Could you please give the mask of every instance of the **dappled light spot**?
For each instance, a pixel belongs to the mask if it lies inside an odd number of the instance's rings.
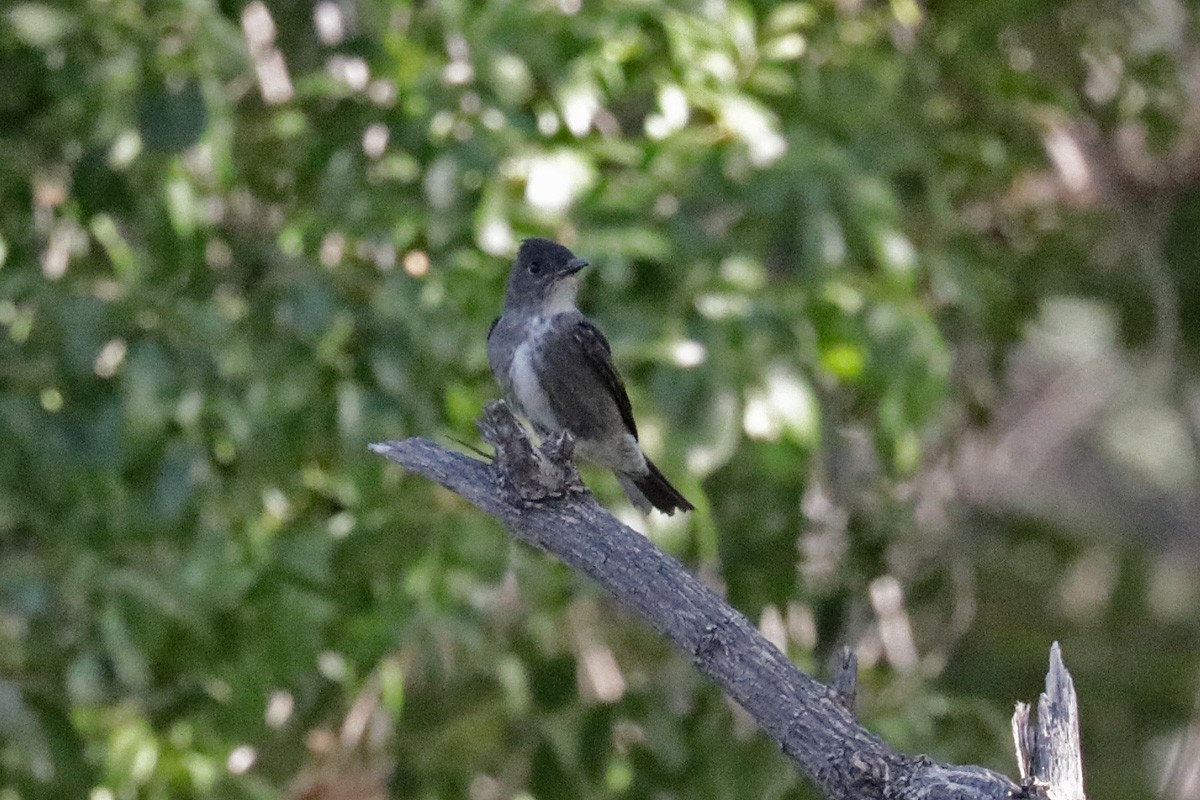
[[[95,214],[92,219],[89,227],[93,237],[100,243],[109,259],[115,273],[127,276],[134,273],[136,268],[132,249],[119,229],[116,220],[110,215],[106,213]]]
[[[828,281],[822,287],[821,295],[822,299],[832,304],[844,313],[853,314],[860,312],[866,306],[866,300],[860,290],[842,281]]]
[[[1160,786],[1158,796],[1176,798],[1183,800],[1200,797],[1200,714],[1193,717],[1191,722],[1170,736],[1162,737],[1155,745],[1155,749],[1161,751]],[[1194,707],[1200,712],[1200,692],[1198,692]]]
[[[506,120],[504,113],[498,109],[490,107],[483,110],[480,116],[480,120],[484,127],[490,131],[497,131],[504,127]]]
[[[529,160],[526,187],[526,199],[533,208],[546,212],[560,213],[568,209],[579,194],[591,185],[594,179],[594,172],[588,163],[577,153],[567,150],[560,150],[550,154],[536,156]]]
[[[814,440],[817,435],[817,413],[816,400],[809,386],[788,368],[778,367],[770,371],[763,386],[748,392],[743,417],[743,426],[747,435],[755,439],[776,441],[785,432],[796,441],[805,442]]]
[[[501,216],[489,215],[479,227],[478,244],[483,251],[494,256],[501,256],[510,254],[516,243],[512,228],[507,219]]]
[[[1169,491],[1184,492],[1197,485],[1198,466],[1188,450],[1178,445],[1187,441],[1186,423],[1174,408],[1148,404],[1109,411],[1107,427],[1103,434],[1102,443],[1117,462],[1134,474],[1140,475],[1149,483]],[[1122,376],[1122,380],[1113,380],[1112,385],[1131,393],[1137,391],[1137,380],[1132,376]]]
[[[1183,622],[1190,619],[1200,597],[1200,585],[1196,580],[1195,567],[1184,559],[1179,559],[1169,555],[1164,555],[1156,560],[1152,567],[1147,583],[1148,589],[1147,604],[1156,618],[1173,622]]]
[[[788,635],[783,616],[778,607],[772,603],[768,603],[764,607],[760,616],[757,628],[762,635],[772,644],[782,652],[787,652],[788,642]]]
[[[660,140],[664,139],[670,134],[671,130],[667,122],[663,116],[659,114],[649,114],[644,123],[644,127],[645,135],[652,140]]]
[[[765,395],[761,393],[753,393],[746,400],[743,416],[743,427],[747,435],[752,439],[767,440],[774,440],[778,438],[782,428],[777,418],[773,415],[768,401]]]
[[[243,9],[241,20],[243,32],[254,66],[256,76],[262,98],[267,104],[279,104],[292,98],[294,91],[282,54],[274,45],[276,34],[276,26],[268,8],[261,0],[254,0]]]
[[[902,25],[909,28],[916,28],[922,21],[923,13],[916,0],[892,0],[890,6],[895,19]]]
[[[470,800],[499,800],[503,797],[501,784],[492,775],[478,774],[471,779],[468,788],[468,795]]]
[[[246,773],[254,764],[257,759],[257,753],[256,749],[248,745],[243,745],[234,749],[228,757],[226,764],[228,771],[233,774],[238,775]]]
[[[252,53],[262,51],[272,46],[275,40],[276,32],[274,21],[266,5],[260,0],[254,0],[243,9],[241,18],[244,35]]]
[[[41,392],[39,397],[42,408],[49,413],[56,413],[62,410],[64,406],[64,397],[61,391],[56,387],[45,387]]]
[[[336,539],[342,539],[349,535],[354,529],[356,522],[356,517],[352,512],[346,511],[342,511],[332,516],[329,521],[328,526],[328,530],[331,536]]]
[[[264,716],[264,721],[269,728],[276,729],[282,728],[291,718],[295,708],[295,701],[291,692],[280,690],[271,693],[268,700]]]
[[[677,130],[685,126],[689,120],[690,115],[687,97],[683,89],[675,84],[667,84],[660,89],[658,96],[659,105],[663,118],[671,131]]]
[[[1063,610],[1067,616],[1081,620],[1096,619],[1104,613],[1110,602],[1118,577],[1118,561],[1111,551],[1102,547],[1093,547],[1076,560],[1061,580],[1060,589]]]
[[[214,237],[208,240],[205,246],[204,256],[206,265],[215,270],[227,269],[233,262],[233,251],[227,242],[222,239]]]
[[[327,679],[334,682],[342,682],[349,676],[349,669],[343,654],[335,651],[324,651],[319,654],[317,664],[319,672]]]
[[[719,265],[719,273],[722,279],[733,287],[746,292],[760,291],[766,284],[767,277],[765,269],[760,259],[755,256],[745,253],[737,253],[724,258]]]
[[[54,228],[47,246],[41,255],[41,266],[44,277],[51,281],[60,280],[66,273],[68,268],[74,236],[73,228],[66,224],[60,224]]]
[[[598,644],[589,644],[583,648],[579,658],[583,677],[595,698],[603,703],[615,703],[624,696],[626,686],[624,678],[612,652],[608,647]]]
[[[1117,344],[1119,332],[1111,307],[1087,298],[1050,295],[1042,299],[1039,317],[1029,325],[1027,336],[1031,346],[1051,359],[1078,364],[1106,357]]]
[[[338,4],[329,0],[323,0],[315,6],[313,13],[314,26],[321,41],[324,45],[332,46],[340,44],[345,36],[345,21],[343,13]]]
[[[482,97],[475,91],[465,91],[460,95],[459,102],[459,108],[464,114],[473,115],[479,114],[483,107]]]
[[[128,348],[124,339],[111,339],[103,346],[94,363],[94,373],[101,378],[110,378],[114,376],[124,360]]]
[[[1043,144],[1065,188],[1072,193],[1082,196],[1092,196],[1096,191],[1091,170],[1082,145],[1075,134],[1062,125],[1056,123],[1052,123],[1047,126],[1043,136]]]
[[[174,418],[183,429],[193,427],[199,422],[204,406],[204,395],[196,390],[190,390],[182,395],[177,404]]]
[[[815,440],[817,433],[817,401],[808,383],[803,380],[791,368],[779,367],[770,371],[767,378],[767,391],[771,410],[787,431],[798,440],[805,441]]]
[[[1028,72],[1035,66],[1035,57],[1033,52],[1029,47],[1017,44],[1013,44],[1005,49],[1008,59],[1009,66],[1016,72]]]
[[[709,293],[698,295],[695,300],[695,305],[698,312],[703,316],[713,321],[735,318],[743,318],[749,315],[753,307],[751,299],[744,294],[724,293]]]
[[[797,543],[800,555],[798,570],[806,585],[813,587],[827,585],[836,580],[849,551],[850,544],[847,532],[849,514],[846,508],[835,504],[820,480],[810,479],[801,500],[801,509],[808,526]]]
[[[379,159],[386,149],[390,134],[388,127],[382,123],[373,123],[364,130],[362,141],[362,147],[366,155],[372,159]]]
[[[1090,100],[1099,105],[1113,101],[1118,96],[1125,73],[1125,64],[1117,53],[1088,48],[1083,50],[1080,55],[1087,67],[1087,75],[1084,87],[1085,92]]]
[[[788,637],[799,647],[806,651],[814,649],[818,642],[818,634],[815,616],[811,607],[807,604],[796,601],[790,601],[787,606],[786,625]]]
[[[491,59],[489,70],[492,86],[499,95],[499,100],[506,105],[514,106],[519,105],[528,100],[534,88],[533,78],[528,65],[520,57],[503,51],[494,54]]]
[[[403,261],[403,266],[406,273],[413,277],[423,277],[429,272],[430,262],[428,255],[424,251],[414,250],[405,254]]]
[[[653,209],[655,216],[664,219],[672,217],[676,215],[680,208],[679,198],[673,194],[667,193],[663,193],[656,198]]]
[[[373,259],[377,269],[381,272],[389,272],[395,267],[397,260],[397,254],[395,246],[390,242],[385,241],[377,244],[373,249]]]
[[[361,57],[349,57],[341,55],[332,55],[326,62],[327,73],[353,91],[362,91],[367,87],[370,80],[370,72],[367,62]]]
[[[455,117],[450,111],[444,110],[440,110],[431,117],[429,129],[431,136],[436,139],[443,139],[450,135],[453,130],[455,122]]]
[[[3,18],[12,35],[30,47],[47,48],[58,43],[78,26],[78,22],[68,14],[55,8],[50,4],[29,2],[8,4]]]
[[[899,232],[894,230],[880,231],[876,236],[877,257],[882,265],[896,272],[903,273],[911,272],[916,265],[916,251],[909,239]]]
[[[543,109],[537,113],[536,120],[537,129],[542,136],[546,137],[550,137],[556,134],[560,127],[561,122],[558,114],[551,109]]]
[[[97,281],[93,286],[93,294],[96,298],[105,302],[111,302],[123,296],[124,288],[120,282],[109,279],[102,279]]]
[[[65,202],[70,197],[66,178],[55,171],[35,175],[33,182],[33,197],[34,205],[40,209],[48,209],[56,207]]]
[[[692,340],[683,340],[676,343],[672,348],[672,359],[676,365],[685,368],[694,368],[704,363],[708,357],[707,348],[699,342]]]
[[[814,228],[820,244],[820,254],[824,263],[834,265],[842,264],[848,256],[849,248],[843,227],[838,218],[830,213],[821,213],[816,217]]]
[[[565,88],[560,94],[560,105],[563,119],[569,131],[577,138],[585,136],[591,127],[594,116],[600,108],[599,94],[597,88],[589,83],[579,83]]]
[[[115,169],[123,169],[133,162],[142,150],[142,140],[137,131],[132,129],[124,131],[118,135],[109,149],[108,164]]]
[[[459,167],[453,157],[446,155],[438,158],[427,168],[422,186],[430,204],[435,208],[442,209],[450,207],[458,195],[457,180],[458,182]]]
[[[660,89],[658,95],[659,112],[648,115],[644,123],[644,127],[647,137],[658,141],[685,127],[690,117],[688,99],[682,88],[674,84],[667,84]]]
[[[739,418],[740,406],[736,392],[728,390],[718,390],[712,398],[701,428],[706,432],[700,442],[689,447],[686,452],[686,464],[689,472],[695,476],[707,476],[733,457],[740,440]]]
[[[763,48],[763,54],[766,59],[782,61],[800,59],[807,51],[808,39],[802,34],[793,32],[777,38],[765,44]]]
[[[456,33],[447,37],[446,46],[450,61],[443,71],[443,80],[447,85],[456,86],[467,84],[474,80],[474,68],[470,60],[470,48],[466,39],[461,33]]]
[[[872,581],[869,586],[869,597],[877,618],[879,634],[887,660],[898,672],[905,673],[913,671],[918,665],[918,655],[901,583],[893,575],[886,575]]]
[[[385,108],[393,106],[398,98],[398,89],[395,82],[388,79],[378,78],[371,81],[366,92],[370,100],[378,106]]]
[[[265,515],[274,522],[281,523],[289,517],[291,505],[285,493],[277,488],[267,488],[262,495],[262,502]]]
[[[320,263],[327,267],[333,267],[341,263],[345,254],[347,243],[345,235],[339,231],[329,232],[323,239],[319,252]]]

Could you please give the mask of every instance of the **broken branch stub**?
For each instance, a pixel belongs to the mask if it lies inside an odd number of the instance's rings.
[[[1031,719],[1030,705],[1019,702],[1014,713],[1012,725],[1022,786],[1035,796],[1042,796],[1055,800],[1085,800],[1078,705],[1072,677],[1063,662],[1060,645],[1055,641],[1051,648],[1045,691],[1039,696],[1036,720]]]

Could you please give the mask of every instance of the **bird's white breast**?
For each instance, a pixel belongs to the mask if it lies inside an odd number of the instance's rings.
[[[538,428],[549,431],[557,430],[559,426],[548,397],[538,377],[535,360],[535,354],[550,326],[548,317],[536,317],[530,325],[529,332],[523,343],[516,348],[509,372],[513,396],[528,419]]]

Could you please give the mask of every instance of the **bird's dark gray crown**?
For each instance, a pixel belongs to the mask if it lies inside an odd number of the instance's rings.
[[[518,252],[516,264],[523,267],[532,274],[551,273],[562,271],[575,256],[569,249],[561,244],[552,240],[541,238],[528,238],[523,240]]]
[[[566,247],[554,241],[541,238],[529,238],[522,241],[510,275],[505,299],[507,308],[529,307],[538,305],[560,279],[578,271],[579,264],[587,263],[578,258]]]

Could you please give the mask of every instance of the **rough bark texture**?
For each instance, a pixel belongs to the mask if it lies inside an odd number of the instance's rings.
[[[695,666],[740,704],[800,767],[806,776],[831,800],[930,798],[973,800],[1044,796],[1043,785],[1030,779],[1019,786],[1005,776],[980,767],[940,765],[925,757],[900,754],[857,722],[852,711],[854,680],[841,673],[835,690],[806,676],[731,606],[643,536],[620,523],[594,500],[569,462],[570,440],[558,437],[536,450],[503,401],[489,404],[478,424],[485,439],[496,448],[496,460],[490,464],[447,450],[423,438],[372,445],[374,451],[445,486],[501,521],[516,538],[550,553],[589,577],[657,629],[692,659]],[[840,673],[854,669],[849,656]]]
[[[1083,770],[1077,700],[1072,679],[1063,662],[1059,645],[1056,641],[1052,646],[1044,693],[1039,698],[1036,723],[1030,719],[1030,707],[1024,703],[1018,703],[1013,719],[1013,729],[1022,784],[1030,792],[1039,791],[1053,800],[1086,800],[1083,785]]]

